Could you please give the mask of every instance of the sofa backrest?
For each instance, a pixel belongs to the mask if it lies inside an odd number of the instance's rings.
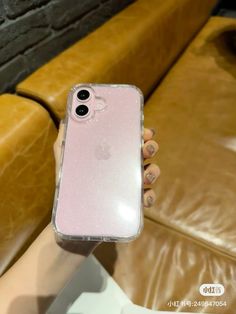
[[[137,85],[146,95],[153,89],[163,75],[190,40],[208,18],[217,0],[199,1],[181,0],[177,1],[173,0],[139,0],[129,6],[92,33],[75,44],[35,72],[17,86],[17,92],[41,101],[60,119],[64,117],[67,92],[76,83],[96,82],[101,83],[128,83]]]

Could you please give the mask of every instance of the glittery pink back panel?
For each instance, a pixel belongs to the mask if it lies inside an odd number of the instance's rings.
[[[142,225],[142,156],[141,152],[142,138],[142,96],[136,86],[124,85],[104,85],[88,84],[75,86],[70,94],[68,104],[68,115],[66,121],[67,125],[65,135],[65,142],[60,174],[60,179],[55,197],[53,219],[54,228],[60,237],[71,239],[114,241],[127,241],[136,237],[140,232]],[[76,108],[81,103],[76,96],[80,89],[87,89],[91,95],[88,101],[82,103],[90,109],[87,117],[79,118],[75,112]]]

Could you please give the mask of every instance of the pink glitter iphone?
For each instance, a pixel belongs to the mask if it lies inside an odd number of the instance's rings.
[[[62,150],[60,173],[55,196],[52,220],[54,228],[58,237],[67,240],[108,241],[128,241],[137,237],[142,229],[143,221],[143,159],[142,155],[143,115],[143,96],[139,89],[131,85],[84,84],[75,86],[71,91],[68,98],[67,114],[65,121],[66,125]]]

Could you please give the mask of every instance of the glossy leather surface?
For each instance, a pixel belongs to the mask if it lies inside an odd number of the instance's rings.
[[[77,83],[124,83],[137,85],[145,95],[153,89],[157,83],[192,37],[201,27],[208,18],[211,10],[217,1],[213,0],[200,0],[196,1],[188,0],[139,0],[118,14],[105,24],[42,67],[17,86],[17,91],[43,101],[60,120],[64,115],[67,95],[70,88]]]
[[[144,230],[140,237],[136,241],[126,244],[111,244],[105,243],[96,249],[95,254],[113,277],[134,303],[156,310],[176,311],[200,313],[218,313],[231,314],[235,313],[236,303],[236,262],[231,260],[203,247],[197,243],[175,231],[160,224],[154,222],[146,218]],[[198,290],[201,284],[215,282],[223,284],[225,288],[225,294],[217,297],[205,297],[201,295]],[[226,301],[226,306],[197,305],[196,301],[208,302],[213,301],[222,302]],[[181,305],[168,307],[168,301],[192,301],[191,306]]]
[[[235,47],[236,25],[236,20],[213,16],[207,24],[178,61],[152,96],[145,107],[145,120],[146,126],[157,127],[157,138],[161,148],[156,160],[160,166],[162,174],[155,188],[158,196],[157,206],[146,211],[146,216],[199,240],[203,244],[223,253],[235,260],[236,256],[236,126],[236,51]]]
[[[0,167],[1,171],[0,180],[0,264],[0,274],[4,271],[16,256],[25,244],[32,240],[34,232],[40,232],[45,222],[50,218],[54,188],[54,168],[53,143],[56,137],[57,131],[47,111],[35,102],[18,96],[6,94],[0,96]]]

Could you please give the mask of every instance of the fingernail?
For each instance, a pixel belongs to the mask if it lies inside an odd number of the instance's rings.
[[[156,178],[156,177],[153,173],[149,172],[145,175],[145,179],[148,180],[144,183],[148,184],[152,184],[153,182]]]
[[[150,128],[151,132],[152,130],[153,136],[155,136],[156,132],[154,128]]]
[[[153,197],[149,195],[146,200],[147,206],[147,207],[151,207],[154,203],[154,198]]]
[[[153,156],[155,152],[155,147],[151,144],[149,144],[149,146],[148,144],[146,148],[150,156]]]

